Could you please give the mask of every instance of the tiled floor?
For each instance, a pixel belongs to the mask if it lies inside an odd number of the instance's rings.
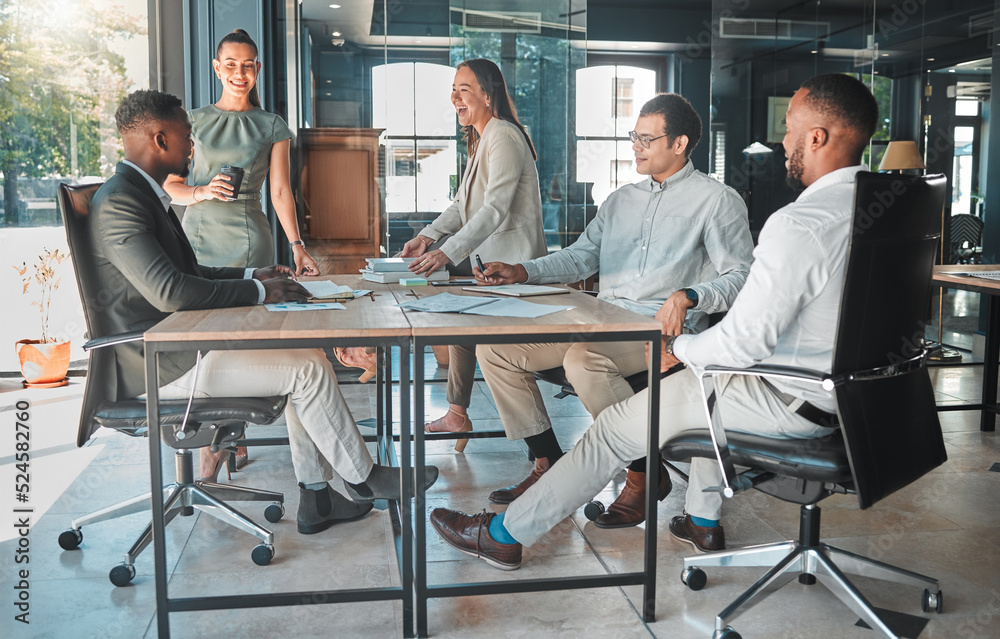
[[[0,379],[0,475],[4,506],[0,529],[0,637],[155,637],[152,552],[146,551],[137,563],[138,575],[129,587],[115,588],[106,576],[147,520],[142,514],[85,528],[83,545],[76,551],[61,551],[55,539],[74,517],[141,492],[148,484],[148,441],[102,431],[81,450],[74,446],[83,380],[61,389],[24,392],[11,379]],[[823,501],[824,537],[837,546],[940,578],[945,598],[945,614],[921,614],[919,589],[858,578],[856,582],[875,605],[929,620],[919,637],[1000,637],[1000,473],[988,471],[1000,458],[1000,437],[978,431],[978,412],[941,413],[950,461],[936,471],[863,513],[848,496]],[[287,448],[252,449],[252,462],[232,482],[286,492],[287,515],[273,525],[277,554],[271,566],[257,567],[249,559],[255,540],[202,515],[176,519],[167,530],[171,593],[206,595],[393,585],[399,582],[389,518],[383,511],[310,537],[295,532],[297,495]],[[689,591],[678,579],[681,561],[691,548],[670,538],[664,524],[683,504],[683,482],[660,506],[656,622],[641,622],[638,587],[430,600],[429,632],[438,637],[710,637],[715,613],[758,578],[761,569],[707,570],[710,584],[700,592]],[[579,510],[526,552],[522,569],[507,574],[452,550],[428,531],[429,581],[478,581],[637,570],[642,556],[642,529],[598,530]],[[171,614],[173,637],[402,637],[399,603],[368,603]],[[447,442],[431,442],[428,461],[441,467],[442,477],[428,494],[428,509],[444,504],[472,512],[486,506],[489,490],[520,480],[531,468],[520,445],[503,439],[472,440],[463,456],[455,454]],[[855,626],[858,617],[818,586],[811,588],[792,583],[733,623],[744,637],[878,637],[875,632]],[[751,491],[727,502],[724,518],[728,543],[734,547],[796,536],[798,508]],[[30,565],[13,564],[18,541],[12,523],[14,402],[23,399],[31,403],[32,461]],[[932,370],[939,402],[974,402],[982,386],[978,367]],[[575,398],[548,401],[561,443],[567,449],[591,423]],[[488,388],[479,383],[470,411],[477,430],[500,426]],[[15,569],[30,568],[30,626],[14,621]],[[344,391],[357,420],[374,415],[374,387],[345,384]],[[428,417],[445,411],[444,385],[430,385]],[[622,475],[601,494],[607,504],[621,485]],[[253,429],[260,435],[281,431],[279,426]],[[266,524],[250,506],[245,512]]]

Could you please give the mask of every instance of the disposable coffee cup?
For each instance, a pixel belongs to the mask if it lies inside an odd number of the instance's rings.
[[[233,190],[233,196],[225,198],[229,201],[236,201],[239,191],[245,172],[243,168],[235,166],[226,165],[222,167],[221,174],[228,176],[230,179],[229,184]]]

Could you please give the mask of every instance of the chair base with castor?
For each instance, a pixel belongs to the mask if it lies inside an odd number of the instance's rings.
[[[820,507],[813,505],[801,505],[799,539],[702,554],[685,558],[680,580],[692,590],[701,590],[708,583],[703,567],[771,567],[768,572],[716,616],[713,639],[739,639],[740,635],[727,624],[732,621],[774,592],[797,577],[800,584],[811,585],[820,582],[872,628],[879,630],[889,637],[898,636],[884,622],[868,601],[846,575],[856,575],[924,588],[921,606],[924,612],[934,609],[940,613],[943,609],[943,596],[937,580],[819,542]]]
[[[179,449],[175,454],[177,481],[163,488],[164,514],[167,525],[177,516],[190,516],[197,509],[237,528],[258,537],[261,541],[251,552],[251,559],[258,565],[267,565],[274,556],[273,534],[224,502],[233,501],[254,501],[273,502],[264,509],[264,517],[271,523],[277,523],[284,516],[283,493],[214,483],[194,479],[192,455],[189,449]],[[65,550],[76,550],[83,541],[82,527],[96,523],[150,510],[150,492],[145,494],[74,520],[70,528],[59,535],[58,543]],[[152,542],[152,524],[149,523],[126,554],[123,562],[110,570],[109,578],[116,587],[128,585],[136,574],[134,563],[137,557]]]

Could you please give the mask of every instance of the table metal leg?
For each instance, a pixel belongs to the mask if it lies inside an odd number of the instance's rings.
[[[414,572],[416,631],[418,637],[428,637],[427,618],[427,594],[426,545],[426,520],[425,491],[419,481],[415,491],[414,510],[415,566]],[[418,337],[413,340],[414,346],[414,410],[413,429],[415,446],[414,455],[415,472],[418,477],[422,476],[425,466],[425,449],[424,426],[425,417],[424,386],[425,367],[423,354],[425,346]]]
[[[647,387],[648,401],[648,434],[646,504],[646,517],[645,532],[643,600],[642,616],[645,622],[655,621],[655,596],[656,582],[658,490],[660,466],[659,459],[659,399],[660,387],[661,347],[660,338],[649,341],[649,363]]]
[[[168,639],[170,635],[166,562],[164,509],[162,467],[158,387],[158,351],[147,342],[145,348],[147,398],[146,402],[150,459],[151,503],[151,522],[154,553],[154,576],[156,595],[156,607],[158,638]]]
[[[995,431],[998,376],[998,364],[1000,364],[1000,296],[994,295],[984,295],[989,301],[987,307],[987,331],[985,345],[983,376],[983,392],[980,431]]]

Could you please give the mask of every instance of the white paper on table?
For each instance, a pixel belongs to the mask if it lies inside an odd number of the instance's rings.
[[[505,298],[495,300],[489,304],[476,307],[462,312],[467,314],[497,317],[536,318],[558,312],[575,308],[571,306],[557,306],[533,303],[517,298]]]
[[[451,312],[460,313],[479,306],[490,304],[498,300],[492,298],[469,296],[460,296],[448,293],[442,293],[398,304],[399,308],[409,311],[418,311],[440,313],[446,313]]]
[[[280,303],[264,304],[265,308],[270,311],[302,311],[325,310],[343,310],[347,308],[343,304],[336,302],[320,302],[316,303],[312,302],[307,303],[289,302],[287,303]]]
[[[318,299],[341,296],[345,293],[353,293],[353,290],[347,286],[338,285],[334,282],[329,280],[314,280],[310,281],[300,281],[299,283],[315,298],[320,298]]]
[[[948,273],[946,272],[940,274],[944,275],[956,275],[976,277],[978,278],[994,280],[1000,280],[1000,271],[980,271],[976,272],[961,272]]]

